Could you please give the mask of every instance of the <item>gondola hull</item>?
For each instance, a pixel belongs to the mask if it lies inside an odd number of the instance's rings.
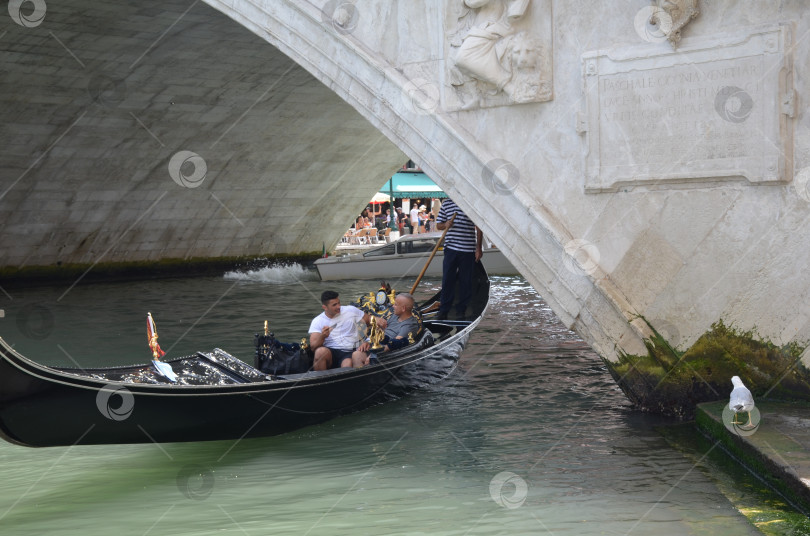
[[[426,334],[411,347],[380,358],[380,362],[358,369],[336,369],[283,376],[268,376],[219,349],[169,361],[175,370],[189,366],[201,367],[217,378],[209,384],[198,385],[138,382],[152,365],[86,370],[57,368],[41,365],[21,355],[0,338],[0,436],[12,443],[35,447],[87,444],[154,443],[240,439],[275,435],[320,422],[379,403],[441,378],[451,372],[486,306],[487,299],[479,296],[476,319],[466,322],[425,320]]]
[[[394,396],[394,392],[417,386],[404,385],[398,379],[409,374],[427,381],[430,377],[419,374],[418,369],[426,367],[425,359],[433,366],[442,365],[431,372],[432,376],[443,376],[451,371],[469,335],[468,330],[441,347],[435,347],[404,357],[396,363],[387,362],[358,369],[336,369],[327,373],[308,373],[259,382],[222,386],[190,386],[148,385],[101,381],[75,377],[30,362],[0,340],[0,433],[8,441],[29,446],[52,446],[82,444],[167,442],[234,439],[275,435],[361,409]]]

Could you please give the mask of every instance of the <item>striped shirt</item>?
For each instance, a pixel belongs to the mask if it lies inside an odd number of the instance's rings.
[[[445,248],[461,252],[476,252],[476,232],[475,225],[457,205],[449,198],[442,203],[436,222],[440,223],[449,221],[455,213],[456,217],[452,226],[447,232],[445,239]]]

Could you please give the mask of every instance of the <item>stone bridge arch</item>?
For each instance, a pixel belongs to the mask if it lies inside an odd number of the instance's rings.
[[[781,12],[762,2],[743,12],[728,6],[700,5],[697,1],[591,9],[581,4],[534,0],[474,3],[416,1],[208,2],[274,44],[348,102],[414,160],[476,221],[541,293],[568,328],[574,329],[606,360],[630,398],[660,409],[678,399],[711,397],[750,356],[692,355],[695,362],[711,362],[705,369],[677,372],[685,351],[720,321],[741,328],[746,339],[754,330],[768,345],[792,349],[768,359],[769,372],[753,380],[763,363],[750,365],[750,382],[761,382],[762,391],[782,382],[782,371],[797,366],[797,351],[810,342],[810,308],[791,293],[810,291],[808,280],[799,280],[768,257],[804,266],[808,253],[799,253],[801,237],[808,238],[810,166],[794,149],[810,138],[799,95],[810,48],[801,14]],[[518,55],[529,48],[531,89],[527,93],[508,87],[524,73]],[[810,391],[807,369],[799,373],[798,388],[786,388],[787,396]],[[666,395],[658,388],[669,377],[681,376],[678,384]]]
[[[487,146],[492,131],[476,136],[451,114],[443,113],[437,73],[424,67],[441,60],[430,32],[405,36],[421,53],[416,70],[407,76],[408,65],[392,62],[385,56],[400,53],[401,43],[382,44],[384,37],[373,33],[372,17],[389,30],[402,23],[402,18],[414,17],[408,28],[435,28],[439,23],[438,3],[416,2],[401,11],[389,2],[354,3],[344,2],[274,2],[270,4],[206,1],[284,52],[342,98],[413,159],[483,228],[534,287],[538,289],[559,317],[570,328],[581,334],[601,355],[613,360],[620,353],[645,353],[643,338],[652,335],[634,310],[590,255],[594,252],[587,240],[578,239],[547,206],[533,198],[532,188],[548,180],[552,169],[533,170],[517,168],[507,156]],[[340,7],[349,8],[341,27]],[[403,36],[392,30],[393,40],[399,41]],[[519,152],[526,151],[526,145],[520,144]],[[375,42],[381,49],[370,48]]]

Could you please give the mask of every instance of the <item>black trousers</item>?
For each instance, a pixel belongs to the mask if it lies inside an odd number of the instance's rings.
[[[475,259],[475,252],[462,252],[445,248],[444,252],[442,286],[440,314],[448,314],[455,298],[456,284],[458,284],[458,298],[455,308],[459,317],[464,315],[472,294],[472,281]]]

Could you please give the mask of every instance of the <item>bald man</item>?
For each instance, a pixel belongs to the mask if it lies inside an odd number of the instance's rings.
[[[393,315],[388,319],[384,334],[389,340],[393,340],[407,338],[409,333],[417,334],[419,326],[418,321],[413,312],[415,305],[415,301],[412,295],[408,293],[401,293],[396,296],[393,306]],[[352,355],[352,367],[359,368],[369,364],[371,343],[367,342],[363,342]],[[382,351],[389,351],[389,346],[385,345]]]

